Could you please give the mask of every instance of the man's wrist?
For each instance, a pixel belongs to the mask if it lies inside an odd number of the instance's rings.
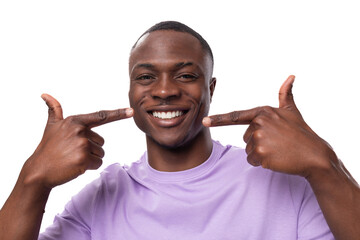
[[[306,177],[305,177],[310,184],[312,186],[316,186],[318,185],[329,184],[330,181],[331,183],[331,179],[336,179],[342,174],[338,175],[342,171],[340,165],[341,161],[338,158],[334,151],[329,147],[329,148],[324,151],[324,157],[318,159],[316,166],[311,167],[308,171]]]

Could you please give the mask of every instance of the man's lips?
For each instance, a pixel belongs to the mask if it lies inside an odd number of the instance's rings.
[[[170,119],[175,118],[181,116],[185,114],[185,111],[179,110],[175,110],[177,111],[153,111],[151,112],[154,117],[162,119]]]
[[[173,107],[165,106],[163,107],[157,107],[152,109],[148,109],[147,111],[156,124],[162,127],[170,127],[175,126],[181,123],[184,119],[189,110],[185,108],[181,107]]]

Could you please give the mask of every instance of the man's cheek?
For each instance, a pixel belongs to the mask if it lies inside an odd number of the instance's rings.
[[[144,120],[144,117],[139,114],[136,113],[136,110],[135,113],[133,117],[133,119],[138,128],[144,132],[146,132],[146,127],[147,129],[146,125],[147,126]]]
[[[138,104],[136,103],[138,103],[140,98],[141,98],[141,93],[137,88],[133,87],[134,88],[130,88],[129,94],[129,98],[130,106],[134,108],[136,108]]]

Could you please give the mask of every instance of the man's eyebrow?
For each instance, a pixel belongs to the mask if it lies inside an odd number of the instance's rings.
[[[140,68],[144,68],[153,70],[156,69],[155,65],[154,65],[150,63],[138,63],[140,64],[136,64],[133,68],[134,69]],[[188,66],[192,66],[195,64],[192,62],[180,62],[178,63],[177,63],[173,66],[177,69],[180,69]]]
[[[137,64],[134,68],[134,69],[139,68],[143,68],[154,69],[155,67],[155,66],[149,63],[140,63],[142,64]]]
[[[191,62],[181,62],[176,64],[175,63],[175,67],[180,69],[181,68],[188,66],[192,66],[194,64]]]

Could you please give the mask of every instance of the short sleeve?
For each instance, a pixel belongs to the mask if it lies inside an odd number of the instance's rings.
[[[319,206],[316,197],[313,192],[308,182],[305,180],[306,184],[302,201],[298,217],[298,240],[331,240],[335,239],[329,228],[327,223]]]
[[[91,240],[91,226],[93,217],[93,213],[96,206],[97,197],[101,187],[101,181],[102,180],[98,179],[89,184],[76,195],[72,198],[70,202],[66,204],[64,211],[60,214],[55,217],[53,224],[46,229],[43,233],[41,233],[38,239],[41,240],[65,240],[69,239],[84,240]]]

